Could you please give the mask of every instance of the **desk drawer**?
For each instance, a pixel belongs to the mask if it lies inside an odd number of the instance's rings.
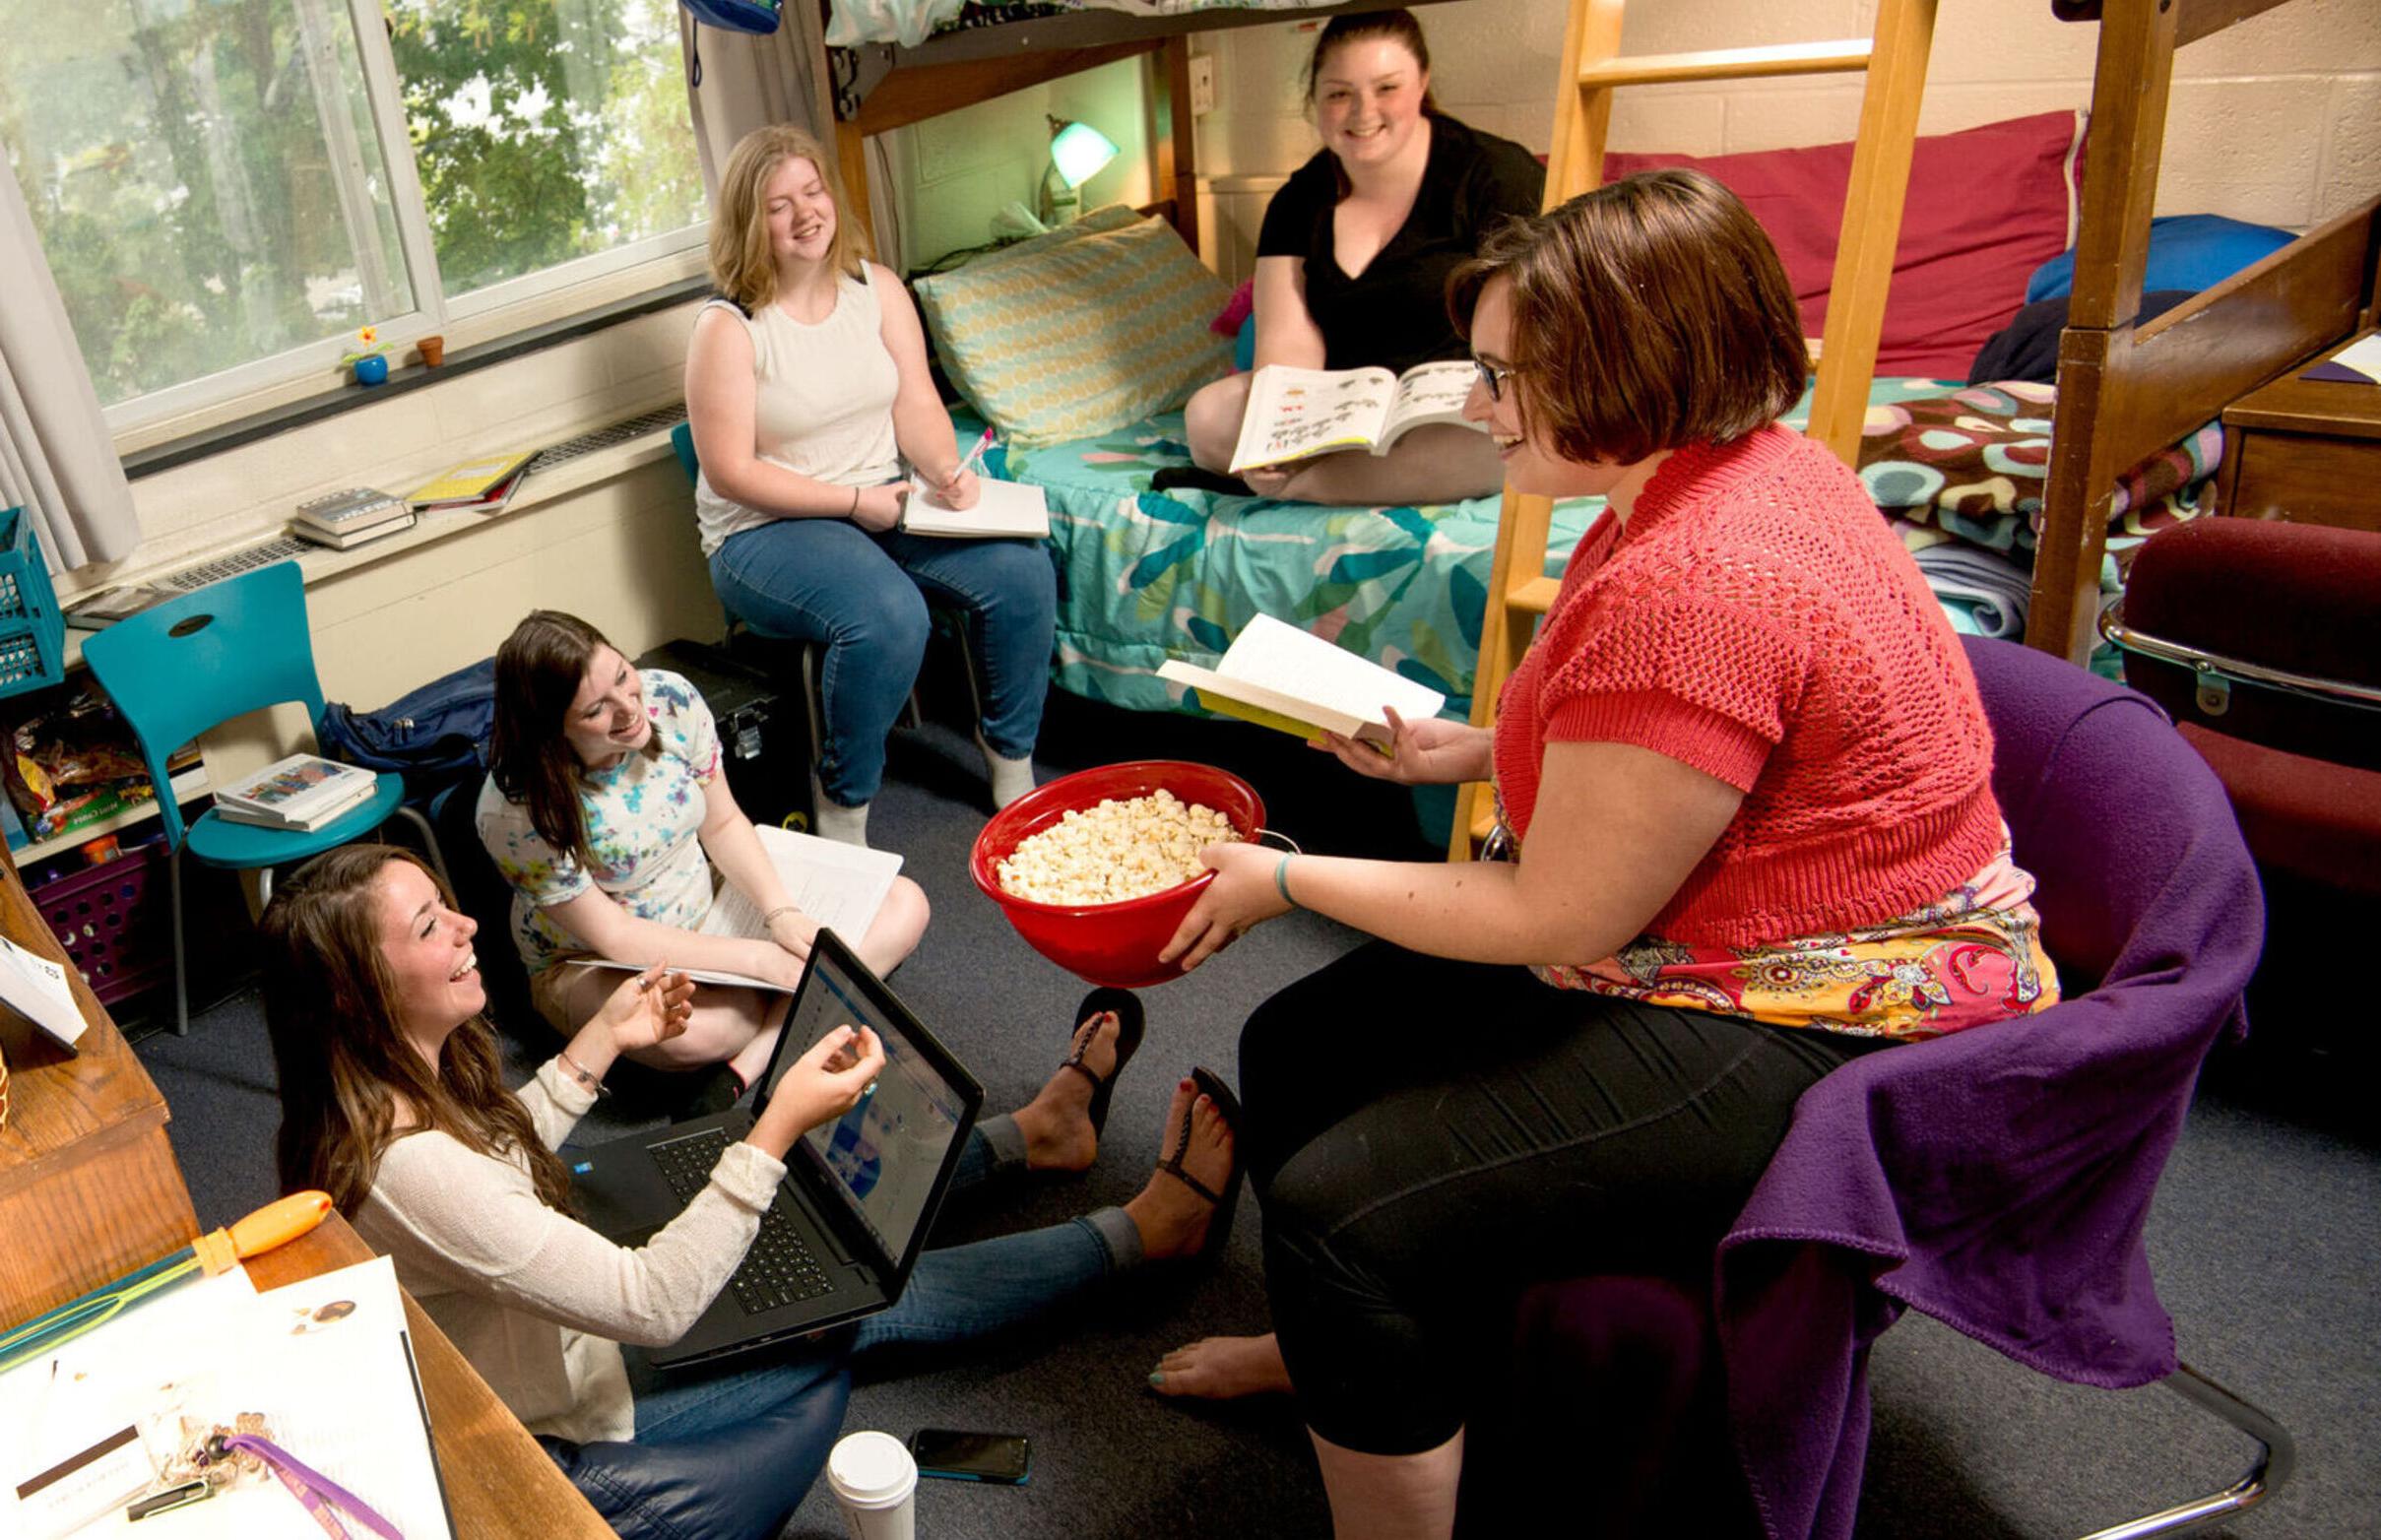
[[[2240,464],[2225,514],[2280,519],[2381,532],[2381,440],[2350,439],[2251,429],[2240,434]]]

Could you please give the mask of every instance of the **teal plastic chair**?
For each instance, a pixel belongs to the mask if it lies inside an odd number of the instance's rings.
[[[413,821],[442,878],[446,867],[426,818],[404,803],[404,778],[384,772],[368,802],[319,830],[303,831],[265,828],[227,820],[212,809],[185,826],[165,766],[169,755],[204,732],[248,712],[291,702],[301,703],[318,731],[325,706],[312,655],[301,572],[294,561],[285,561],[218,582],[141,612],[86,638],[83,657],[135,735],[154,786],[168,847],[176,1034],[189,1032],[180,861],[186,855],[210,866],[260,872],[260,901],[270,897],[271,871],[366,835],[396,815]]]

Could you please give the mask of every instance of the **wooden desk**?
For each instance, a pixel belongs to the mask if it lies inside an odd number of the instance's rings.
[[[61,1049],[13,1012],[0,1007],[0,1049],[10,1065],[12,1113],[0,1136],[0,1324],[24,1320],[189,1244],[199,1229],[166,1130],[166,1103],[100,1004],[68,963],[76,997],[88,1025],[75,1054]],[[67,955],[29,900],[13,861],[0,853],[0,927],[10,938],[62,964]]]
[[[409,1294],[404,1300],[424,1390],[441,1476],[459,1540],[517,1536],[524,1540],[563,1537],[610,1540],[613,1533]],[[334,1214],[311,1235],[246,1264],[252,1282],[262,1291],[368,1259],[374,1254],[340,1215]]]
[[[88,1025],[77,1055],[68,1055],[22,1021],[0,1026],[11,1076],[12,1115],[0,1137],[0,1325],[12,1325],[189,1245],[199,1229],[166,1130],[166,1103],[104,1010],[77,977],[74,988]],[[609,1540],[612,1532],[409,1295],[405,1301],[442,1475],[459,1540],[542,1540],[557,1536]],[[314,1233],[248,1265],[260,1290],[368,1259],[373,1253],[335,1214]],[[63,950],[32,908],[12,861],[0,852],[0,927],[11,939],[64,963]]]
[[[2309,522],[2381,532],[2381,385],[2303,380],[2295,370],[2236,400],[2222,412],[2222,422],[2235,441],[2220,475],[2220,507],[2224,514]]]

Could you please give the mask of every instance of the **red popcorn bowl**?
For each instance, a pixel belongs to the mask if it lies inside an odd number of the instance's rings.
[[[1026,839],[1062,821],[1067,811],[1089,809],[1104,800],[1128,800],[1164,790],[1185,803],[1201,803],[1223,814],[1243,839],[1255,841],[1264,821],[1264,805],[1255,790],[1238,777],[1215,767],[1181,761],[1144,760],[1100,767],[1070,774],[1042,786],[996,814],[976,838],[969,868],[978,887],[998,905],[1020,935],[1041,954],[1090,984],[1141,989],[1183,976],[1178,963],[1160,963],[1158,956],[1214,874],[1210,871],[1160,892],[1103,905],[1062,905],[1033,901],[1002,890],[997,867]]]

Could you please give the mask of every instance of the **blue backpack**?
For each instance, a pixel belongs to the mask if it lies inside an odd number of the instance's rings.
[[[325,753],[375,771],[401,773],[407,778],[408,801],[421,801],[485,766],[494,711],[493,659],[485,659],[427,683],[376,712],[363,714],[343,703],[328,703],[318,737]]]

